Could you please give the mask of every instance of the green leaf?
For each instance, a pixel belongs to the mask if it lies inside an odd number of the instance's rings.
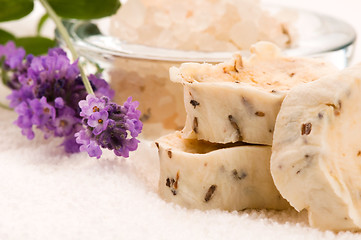
[[[61,17],[66,18],[83,19],[85,20],[101,18],[115,14],[121,5],[119,0],[48,0],[48,2],[57,14]]]
[[[19,19],[27,15],[31,12],[32,12],[34,5],[33,0],[0,0],[0,22],[5,21],[7,21]]]
[[[46,12],[40,19],[37,26],[37,34],[40,35],[42,28],[47,20],[49,19],[49,16]]]
[[[16,46],[20,46],[24,48],[27,54],[32,53],[30,54],[37,55],[46,54],[49,48],[55,47],[56,44],[55,40],[50,39],[43,37],[38,36],[36,37],[28,37],[16,38],[15,41]]]
[[[9,32],[8,32],[4,30],[0,29],[0,44],[5,44],[7,42],[11,40],[14,40],[15,38],[15,36]]]

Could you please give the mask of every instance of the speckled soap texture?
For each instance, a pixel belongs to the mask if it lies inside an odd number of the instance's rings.
[[[231,211],[251,208],[262,209],[276,209],[278,210],[290,208],[288,202],[283,199],[274,185],[270,172],[270,165],[271,147],[265,146],[245,145],[241,143],[233,144],[217,144],[195,140],[188,140],[182,139],[180,132],[175,132],[157,140],[156,144],[159,150],[160,166],[159,195],[165,200],[176,203],[187,208],[194,208],[203,210],[212,209],[219,209]]]
[[[254,144],[272,145],[272,140],[275,122],[280,107],[285,96],[291,88],[299,84],[316,80],[325,75],[337,71],[336,67],[324,61],[309,58],[283,57],[279,48],[269,42],[260,42],[252,46],[250,50],[252,54],[249,58],[243,58],[237,53],[231,61],[215,65],[192,63],[184,63],[178,68],[173,66],[170,70],[170,77],[172,81],[182,83],[184,87],[184,102],[187,114],[186,122],[183,132],[183,137],[189,139],[198,139],[218,143],[225,143],[241,141]]]
[[[285,99],[277,119],[272,149],[271,166],[271,171],[275,184],[281,193],[296,210],[300,211],[304,209],[308,209],[309,222],[311,226],[326,230],[361,230],[361,176],[360,172],[361,166],[361,126],[359,120],[361,113],[360,95],[361,91],[361,65],[355,65],[336,74],[324,77],[317,81],[297,87],[291,90]]]

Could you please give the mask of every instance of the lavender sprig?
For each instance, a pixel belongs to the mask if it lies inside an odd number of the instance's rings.
[[[142,129],[142,123],[139,119],[140,115],[140,111],[136,109],[138,105],[138,102],[132,102],[132,97],[129,97],[122,107],[110,101],[108,97],[104,97],[98,98],[89,94],[86,99],[79,102],[79,105],[81,109],[80,115],[83,116],[83,124],[85,128],[75,134],[77,143],[81,145],[80,150],[83,151],[88,152],[89,156],[99,158],[102,153],[100,147],[109,149],[114,151],[117,156],[129,157],[129,152],[136,150],[139,142],[136,138],[140,133]]]
[[[22,130],[22,134],[33,140],[35,135],[33,128],[35,127],[43,131],[45,139],[53,136],[65,138],[62,144],[67,152],[72,153],[82,151],[88,152],[89,156],[99,158],[102,153],[101,147],[113,150],[117,156],[129,157],[129,151],[136,150],[139,142],[136,138],[142,130],[142,124],[139,119],[141,111],[137,110],[138,102],[132,102],[130,97],[122,107],[110,101],[114,94],[105,80],[95,75],[86,76],[78,60],[78,56],[61,21],[46,0],[39,0],[53,20],[73,56],[75,62],[71,63],[63,50],[59,48],[49,49],[48,55],[36,57],[30,54],[26,56],[24,49],[15,47],[15,43],[9,42],[5,46],[0,45],[0,57],[1,75],[3,83],[14,91],[7,97],[10,101],[10,107],[15,109],[19,116],[15,122]]]
[[[55,137],[60,137],[64,138],[62,145],[68,153],[83,151],[88,152],[89,156],[99,158],[102,153],[101,147],[113,150],[115,154],[119,156],[128,157],[130,151],[136,150],[139,142],[136,138],[142,130],[142,124],[139,119],[140,112],[137,108],[139,102],[132,102],[131,96],[121,107],[110,100],[114,95],[107,82],[95,75],[89,75],[89,79],[95,95],[87,94],[86,90],[79,74],[77,62],[71,63],[62,49],[58,48],[49,49],[48,55],[35,57],[31,55],[26,56],[22,48],[17,48],[11,41],[5,46],[0,46],[0,58],[4,58],[2,70],[8,80],[5,84],[14,91],[8,96],[11,106],[19,114],[15,124],[21,128],[22,134],[31,139],[35,138],[34,126],[44,133],[44,138]]]
[[[45,138],[52,137],[64,137],[64,141],[62,145],[65,147],[66,152],[79,152],[79,146],[75,140],[74,134],[82,129],[82,118],[80,115],[79,101],[85,99],[87,94],[79,73],[77,62],[71,63],[62,49],[58,48],[49,49],[48,55],[35,57],[31,55],[25,56],[25,50],[15,47],[14,43],[10,42],[4,46],[0,45],[0,58],[4,59],[2,67],[2,73],[8,79],[6,83],[9,88],[13,89],[12,93],[7,97],[10,101],[10,107],[14,108],[18,114],[18,118],[15,122],[22,130],[22,134],[29,139],[33,139],[35,135],[33,128],[35,127],[43,131]],[[97,96],[104,96],[111,98],[115,95],[105,80],[91,74],[89,78]]]

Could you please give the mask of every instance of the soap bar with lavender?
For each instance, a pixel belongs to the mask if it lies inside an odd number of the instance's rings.
[[[287,201],[283,199],[274,185],[270,172],[270,165],[271,147],[265,146],[246,145],[242,143],[228,144],[216,144],[203,141],[182,139],[179,131],[165,136],[155,141],[159,151],[160,165],[159,196],[169,202],[173,202],[187,208],[194,208],[203,210],[210,209],[219,209],[231,211],[251,208],[264,209],[285,209],[290,207]]]
[[[361,65],[357,65],[333,75],[324,77],[317,81],[296,87],[286,96],[276,121],[271,161],[271,171],[276,186],[284,197],[299,211],[304,209],[308,210],[310,226],[326,230],[361,230],[361,125],[360,121],[361,113]]]
[[[259,42],[251,47],[251,57],[243,58],[237,53],[231,61],[215,65],[192,63],[184,63],[178,68],[173,66],[170,70],[170,79],[175,82],[183,83],[184,89],[184,103],[187,114],[186,123],[182,133],[184,138],[204,140],[219,143],[225,143],[241,141],[249,143],[271,145],[275,122],[281,104],[285,96],[291,88],[299,84],[316,80],[325,75],[335,72],[337,68],[325,61],[308,58],[285,57],[281,55],[280,49],[271,43]]]

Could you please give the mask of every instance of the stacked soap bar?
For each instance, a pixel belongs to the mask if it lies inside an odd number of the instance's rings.
[[[182,64],[180,68],[172,67],[170,71],[170,77],[172,81],[182,83],[184,87],[184,101],[187,115],[185,127],[183,133],[183,138],[200,139],[212,142],[224,143],[241,141],[254,144],[272,145],[272,139],[275,121],[283,99],[291,88],[301,83],[310,82],[336,71],[335,66],[320,60],[305,58],[294,58],[282,56],[279,49],[275,45],[261,41],[250,49],[252,56],[247,60],[242,60],[241,55],[236,55],[231,61],[215,65],[208,64],[188,63]]]
[[[310,225],[321,229],[344,230],[361,230],[361,126],[360,122],[361,114],[361,64],[339,72],[339,73],[324,77],[318,81],[296,87],[290,91],[283,103],[276,122],[271,162],[271,171],[275,184],[281,193],[297,210],[308,209]]]
[[[159,148],[160,166],[160,172],[159,193],[161,197],[167,201],[176,203],[189,208],[195,208],[204,210],[217,208],[230,211],[251,208],[285,209],[289,207],[288,202],[283,199],[274,185],[270,172],[270,166],[271,146],[266,146],[246,145],[242,143],[230,144],[220,144],[182,138],[180,132],[161,137],[157,142]]]
[[[215,65],[207,64],[185,63],[179,68],[170,68],[170,77],[172,81],[182,83],[184,87],[184,98],[187,115],[185,127],[182,131],[157,139],[160,161],[160,170],[159,192],[161,197],[168,201],[172,201],[189,208],[207,209],[216,208],[227,210],[241,210],[247,208],[285,209],[289,206],[275,187],[270,172],[270,161],[272,138],[276,118],[283,100],[290,88],[301,83],[314,81],[325,75],[336,71],[335,67],[320,60],[285,57],[280,54],[280,50],[275,45],[265,42],[261,42],[251,47],[251,56],[247,59],[242,59],[241,55],[236,55],[232,60]]]

